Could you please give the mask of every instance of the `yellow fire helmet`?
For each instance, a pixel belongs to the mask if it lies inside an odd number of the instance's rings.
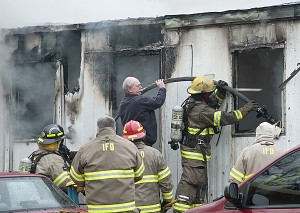
[[[191,86],[188,87],[187,91],[189,94],[193,94],[206,93],[213,92],[216,88],[213,78],[214,78],[214,74],[208,74],[210,75],[199,76],[195,78],[192,82]]]

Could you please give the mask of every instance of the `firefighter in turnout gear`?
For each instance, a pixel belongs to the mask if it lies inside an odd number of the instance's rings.
[[[64,191],[67,192],[67,187],[66,185],[71,179],[69,175],[69,169],[67,163],[58,151],[59,146],[63,141],[65,136],[63,128],[59,125],[55,124],[50,124],[45,127],[42,132],[40,138],[39,136],[37,144],[39,149],[33,152],[29,157],[32,163],[30,171],[32,173],[42,174],[48,177],[53,183],[59,187]]]
[[[143,141],[145,137],[146,133],[142,126],[139,122],[131,120],[125,124],[123,132],[123,138],[127,139],[133,142],[139,150],[143,159],[145,165],[145,169],[143,179],[135,183],[135,199],[137,208],[141,211],[141,213],[150,212],[154,213],[165,212],[170,208],[165,206],[167,204],[172,200],[173,196],[173,185],[171,173],[167,165],[165,160],[160,152],[156,149],[145,145]],[[160,197],[164,198],[161,205]]]
[[[176,198],[179,202],[174,204],[174,212],[183,212],[189,209],[200,205],[206,202],[207,196],[206,194],[208,182],[207,177],[207,161],[211,159],[210,142],[214,134],[218,133],[217,128],[222,126],[234,124],[244,118],[249,112],[258,108],[258,104],[252,100],[239,109],[229,112],[217,110],[226,96],[226,91],[219,86],[223,85],[227,85],[227,83],[220,80],[217,87],[213,82],[214,75],[197,76],[192,82],[191,86],[187,90],[190,96],[183,104],[184,111],[183,120],[185,127],[183,134],[183,139],[180,144],[181,157],[182,163],[182,173],[180,181],[177,187]]]
[[[116,134],[116,124],[114,119],[109,116],[105,116],[97,120],[98,133],[97,133],[95,138],[80,148],[76,154],[71,166],[70,175],[76,185],[83,187],[85,187],[85,192],[88,210],[90,212],[136,212],[135,201],[135,188],[134,183],[142,179],[144,170],[144,164],[139,151],[133,143],[117,135]]]
[[[229,182],[234,182],[238,184],[243,182],[245,179],[250,177],[256,172],[284,153],[284,151],[281,147],[277,146],[274,142],[274,138],[278,137],[280,133],[281,129],[275,125],[266,122],[262,122],[256,129],[256,135],[255,142],[251,145],[243,149],[235,164],[230,172]]]

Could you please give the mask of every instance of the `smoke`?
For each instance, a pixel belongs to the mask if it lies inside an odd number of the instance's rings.
[[[292,2],[288,0],[254,0],[250,1],[230,0],[225,1],[219,0],[214,1],[206,0],[199,1],[191,0],[150,0],[112,0],[106,1],[102,0],[66,0],[62,1],[56,0],[49,1],[31,0],[22,1],[12,0],[1,0],[1,7],[4,8],[0,14],[0,28],[12,28],[39,25],[43,25],[46,23],[70,23],[68,24],[94,22],[105,20],[109,20],[144,17],[154,17],[168,15],[188,14],[208,12],[218,12],[227,10],[242,9],[248,9],[258,7],[269,6]]]
[[[14,91],[15,113],[15,125],[17,134],[14,136],[21,138],[36,138],[37,136],[42,130],[46,125],[53,122],[54,102],[54,72],[52,67],[50,63],[46,63],[44,64],[36,64],[24,65],[16,67],[13,73],[12,80]]]
[[[1,125],[6,124],[4,128],[0,128],[0,132],[9,126],[13,128],[9,130],[15,134],[14,138],[23,140],[28,139],[37,138],[43,127],[53,121],[54,103],[54,69],[50,63],[36,64],[38,63],[28,64],[16,65],[13,56],[18,55],[18,37],[10,34],[8,30],[0,30],[0,71],[0,83],[0,98],[1,96],[0,113]],[[9,131],[5,131],[2,135],[6,135],[8,138]]]

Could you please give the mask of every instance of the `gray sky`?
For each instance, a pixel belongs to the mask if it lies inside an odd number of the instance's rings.
[[[214,12],[238,9],[246,9],[294,2],[296,1],[282,0],[0,0],[0,4],[2,9],[0,13],[0,28],[14,28],[27,26],[49,24],[49,23],[58,24],[68,24],[94,22],[105,20],[109,20],[144,17],[154,17],[167,15],[188,14],[207,12]]]

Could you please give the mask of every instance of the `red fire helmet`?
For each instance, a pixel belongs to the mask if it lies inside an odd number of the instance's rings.
[[[125,124],[123,131],[123,138],[133,141],[140,139],[144,137],[145,137],[146,133],[143,127],[138,121],[131,120]]]

